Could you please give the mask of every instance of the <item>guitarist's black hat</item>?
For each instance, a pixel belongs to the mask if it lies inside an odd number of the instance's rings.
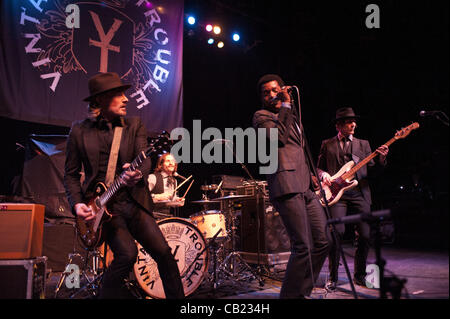
[[[90,101],[97,96],[104,93],[114,90],[120,90],[124,91],[131,87],[131,85],[122,83],[122,82],[118,74],[114,72],[107,72],[103,73],[100,73],[93,76],[89,79],[88,85],[90,96],[84,99],[84,101]]]
[[[336,112],[336,117],[333,121],[333,123],[335,123],[341,120],[350,119],[350,118],[355,119],[359,119],[360,117],[360,116],[355,114],[354,110],[350,107],[341,107],[343,108],[339,108]]]

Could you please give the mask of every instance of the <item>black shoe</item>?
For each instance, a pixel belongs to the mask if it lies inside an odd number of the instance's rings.
[[[366,287],[365,278],[358,277],[354,277],[353,280],[354,284],[357,284],[355,285]]]
[[[325,289],[330,292],[331,292],[335,291],[337,286],[337,282],[336,281],[328,280],[326,284],[325,285]]]

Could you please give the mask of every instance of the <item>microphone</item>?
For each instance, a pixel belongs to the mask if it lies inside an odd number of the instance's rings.
[[[436,114],[441,112],[439,111],[427,111],[421,110],[423,111],[420,111],[419,115],[422,117],[430,116],[434,116]]]
[[[293,86],[286,86],[288,94],[289,93],[291,93],[295,90],[293,89],[297,87]],[[278,95],[274,96],[270,101],[270,103],[272,103],[278,100],[279,100],[279,99]]]
[[[174,172],[173,176],[183,178],[181,179],[186,180],[187,178],[181,175],[176,172]]]
[[[329,224],[354,223],[362,221],[369,221],[367,222],[373,221],[377,219],[382,219],[391,215],[391,211],[389,210],[381,210],[371,213],[365,213],[347,216],[341,218],[329,219],[326,224]]]

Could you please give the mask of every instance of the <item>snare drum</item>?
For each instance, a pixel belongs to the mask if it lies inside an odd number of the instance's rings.
[[[208,268],[208,251],[206,248],[206,242],[202,234],[190,221],[180,218],[167,218],[157,222],[172,251],[173,256],[177,262],[181,277],[185,295],[188,296],[194,292],[199,286],[203,280]],[[156,263],[138,242],[138,255],[137,260],[134,266],[134,274],[141,288],[151,297],[157,299],[164,299],[165,295],[162,283]]]
[[[217,210],[210,210],[206,211],[202,211],[198,213],[191,215],[190,218],[197,227],[202,233],[205,238],[209,239],[213,238],[216,233],[221,229],[221,231],[217,237],[218,238],[223,238],[227,236],[226,227],[226,222],[225,215],[221,211]]]

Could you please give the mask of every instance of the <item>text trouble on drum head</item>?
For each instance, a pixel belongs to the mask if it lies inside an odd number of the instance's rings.
[[[177,263],[182,280],[185,296],[192,294],[199,286],[203,280],[208,268],[208,252],[205,239],[199,230],[187,220],[179,218],[168,218],[157,222],[168,244]],[[134,266],[134,273],[140,286],[150,297],[158,299],[164,299],[165,295],[162,283],[156,263],[138,242],[138,255],[137,260]]]

